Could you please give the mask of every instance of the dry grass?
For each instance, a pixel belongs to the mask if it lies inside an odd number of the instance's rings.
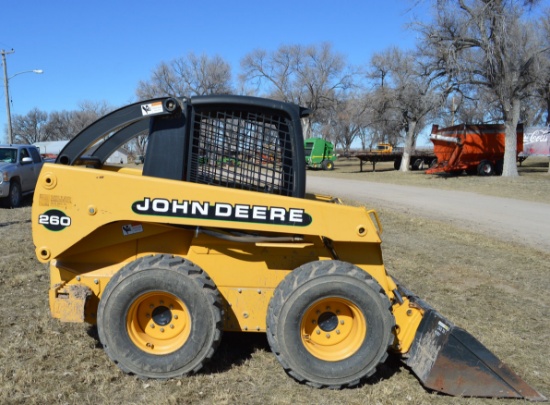
[[[544,157],[529,157],[518,169],[520,176],[515,178],[509,178],[498,176],[483,177],[462,175],[458,176],[427,175],[422,171],[412,171],[405,173],[393,170],[393,162],[380,162],[376,164],[376,172],[372,172],[372,164],[363,164],[363,172],[360,172],[359,160],[355,158],[342,158],[336,161],[334,171],[308,170],[308,175],[321,176],[329,178],[342,178],[425,187],[454,190],[468,191],[482,194],[541,202],[550,202],[550,175],[548,171],[549,159]]]
[[[0,232],[2,243],[0,265],[0,402],[8,404],[238,404],[498,404],[505,402],[501,400],[452,398],[427,393],[408,370],[393,358],[385,363],[378,374],[359,388],[340,391],[317,390],[298,384],[285,374],[270,351],[263,334],[226,334],[212,362],[200,374],[178,380],[160,381],[144,381],[124,374],[108,359],[99,345],[95,328],[82,324],[64,324],[49,318],[47,269],[35,259],[31,233],[29,202],[25,207],[13,210],[0,209]],[[549,341],[550,297],[549,293],[550,254],[511,244],[454,228],[450,225],[381,210],[384,227],[384,257],[390,272],[445,315],[480,339],[529,383],[548,396],[550,392],[550,374]],[[371,180],[374,174],[382,181],[391,176],[410,185],[410,179],[417,181],[464,184],[464,178],[424,180],[418,174],[375,173],[346,174]],[[519,178],[531,185],[521,190],[535,196],[539,186],[550,182],[544,175],[525,173]],[[344,165],[330,175],[344,175]]]

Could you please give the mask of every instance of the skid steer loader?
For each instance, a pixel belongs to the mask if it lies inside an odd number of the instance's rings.
[[[544,396],[534,390],[471,335],[457,327],[387,274],[383,261],[380,234],[382,230],[376,211],[343,205],[338,198],[306,194],[305,164],[301,119],[309,112],[295,105],[267,99],[228,95],[185,98],[160,98],[132,104],[112,112],[85,129],[64,147],[55,163],[46,164],[40,174],[32,209],[33,236],[38,260],[49,263],[51,285],[49,296],[51,315],[63,321],[97,323],[99,338],[107,355],[125,372],[145,378],[175,378],[198,371],[212,356],[225,331],[265,332],[273,352],[290,377],[314,387],[351,388],[373,374],[390,352],[397,353],[427,389],[455,396],[505,397],[544,401]],[[107,158],[128,141],[146,133],[148,141],[143,168],[107,165]]]

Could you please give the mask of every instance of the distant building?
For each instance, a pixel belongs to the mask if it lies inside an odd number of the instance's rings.
[[[41,155],[44,157],[55,158],[65,146],[69,142],[67,139],[62,141],[58,141],[38,142],[34,143],[34,146],[38,147]]]
[[[41,155],[46,158],[56,158],[64,147],[70,141],[67,140],[63,141],[37,142],[33,144],[38,147]],[[119,149],[112,154],[107,160],[106,163],[115,164],[128,164],[128,154],[123,149]]]
[[[115,164],[127,164],[128,162],[128,156],[125,152],[121,150],[117,150],[107,159],[106,163]]]

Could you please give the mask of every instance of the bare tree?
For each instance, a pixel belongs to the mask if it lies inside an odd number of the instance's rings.
[[[395,147],[399,144],[404,141],[405,137],[403,136],[405,125],[402,113],[399,109],[393,108],[393,99],[394,89],[389,86],[389,75],[387,82],[380,78],[380,86],[376,82],[376,78],[374,78],[374,88],[365,93],[365,102],[368,106],[367,115],[365,125],[368,129],[362,131],[363,140],[362,141],[364,150],[366,148],[365,137],[369,140],[368,146],[370,150],[376,143],[389,143]]]
[[[519,2],[515,0],[438,0],[435,4],[437,14],[436,21],[421,28],[423,35],[423,49],[433,50],[432,57],[434,66],[455,80],[458,85],[464,84],[477,86],[494,95],[499,104],[502,119],[506,129],[505,151],[503,176],[518,176],[516,161],[517,143],[516,128],[519,120],[522,101],[532,93],[540,71],[542,54],[546,51],[538,31],[534,29],[532,23],[527,24],[522,18],[525,7],[535,7],[538,1]]]
[[[395,146],[401,142],[404,138],[401,134],[404,128],[404,124],[402,120],[402,113],[393,107],[393,102],[394,89],[391,82],[392,63],[390,63],[389,58],[390,50],[374,54],[371,58],[371,62],[367,69],[366,76],[372,85],[371,89],[365,93],[365,99],[369,107],[368,113],[369,113],[368,125],[370,137],[369,149],[376,143],[389,143]],[[363,148],[367,147],[364,143]]]
[[[181,57],[169,62],[161,62],[154,70],[150,79],[146,81],[140,81],[136,90],[136,94],[139,99],[147,99],[165,96],[187,96],[217,94],[227,94],[233,92],[231,66],[222,57],[217,55],[209,57],[205,54],[198,56],[191,52],[185,57]]]
[[[186,56],[175,59],[170,62],[161,62],[153,71],[150,79],[146,81],[140,81],[136,90],[136,94],[139,100],[168,96],[178,97],[187,96],[219,94],[228,94],[233,92],[231,65],[218,55],[210,57],[204,54],[198,56],[191,52]],[[147,135],[139,135],[134,140],[133,145],[139,155],[144,155],[147,144]]]
[[[540,103],[540,108],[538,116],[539,120],[540,121],[545,123],[545,125],[550,126],[550,53],[545,51],[543,62],[543,66],[541,70],[540,79],[536,94],[537,97]],[[543,37],[545,40],[545,47],[550,49],[550,8],[548,8],[542,18]]]
[[[73,112],[65,111],[55,111],[49,114],[48,121],[45,128],[46,136],[47,140],[53,140],[51,141],[62,140],[68,140],[78,132],[75,129],[72,122],[72,118]]]
[[[232,77],[230,64],[217,55],[211,58],[209,58],[204,54],[199,57],[192,53],[190,53],[187,58],[181,58],[174,60],[173,67],[176,75],[180,77],[188,94],[197,95],[220,94],[227,94],[233,92],[231,83]]]
[[[240,76],[241,82],[253,87],[256,92],[278,100],[295,103],[310,109],[311,115],[304,121],[304,133],[306,137],[311,136],[313,124],[322,121],[329,115],[329,111],[343,94],[352,87],[354,76],[353,72],[349,71],[344,56],[333,51],[330,43],[323,43],[319,46],[285,45],[271,53],[261,49],[255,50],[245,56],[241,61],[241,67],[243,72]]]
[[[449,97],[440,113],[439,121],[446,126],[456,125],[457,123],[474,124],[479,124],[498,123],[502,119],[498,102],[494,94],[485,91],[477,86],[463,85],[459,88],[455,88]]]
[[[371,79],[376,78],[378,83],[373,94],[375,102],[384,121],[391,119],[393,126],[397,130],[404,130],[406,134],[404,149],[400,170],[409,171],[410,156],[415,146],[417,137],[430,114],[439,109],[443,104],[451,88],[441,79],[442,75],[432,70],[417,53],[401,51],[397,48],[391,48],[381,53],[375,54],[371,60]]]
[[[48,115],[46,112],[42,111],[37,108],[33,108],[30,112],[25,115],[14,115],[12,119],[13,121],[13,126],[14,142],[17,143],[32,144],[41,141],[48,140],[45,131],[45,127],[47,123]]]
[[[136,90],[137,97],[141,100],[165,96],[179,96],[185,94],[185,89],[181,84],[179,78],[176,77],[169,63],[162,62],[153,70],[151,77],[148,81],[140,81]]]
[[[346,156],[350,153],[351,146],[357,137],[361,135],[363,130],[366,126],[366,122],[368,115],[368,107],[363,97],[354,94],[347,97],[346,99],[336,102],[333,107],[329,112],[330,116],[322,126],[322,132],[325,134],[324,137],[333,141],[335,145],[341,145]]]
[[[71,139],[81,131],[102,116],[115,109],[105,101],[97,102],[86,100],[79,103],[79,110],[55,112],[50,113],[44,129],[47,140],[67,140]]]

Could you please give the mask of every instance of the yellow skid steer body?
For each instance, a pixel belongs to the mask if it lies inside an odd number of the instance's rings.
[[[44,164],[37,184],[32,209],[33,236],[38,260],[50,266],[49,302],[52,316],[62,321],[95,323],[106,352],[124,371],[148,378],[170,378],[196,372],[212,355],[225,331],[266,333],[273,351],[286,372],[297,380],[316,387],[351,387],[373,374],[388,352],[398,354],[427,389],[457,396],[501,397],[546,400],[468,333],[453,324],[386,273],[381,248],[382,227],[376,211],[345,205],[336,197],[306,194],[302,134],[299,120],[308,112],[295,106],[271,100],[234,96],[210,96],[187,99],[162,98],[133,104],[109,114],[80,133],[63,150],[55,163]],[[143,168],[107,164],[109,154],[146,130],[149,141]],[[267,154],[274,157],[268,161],[260,157]]]

